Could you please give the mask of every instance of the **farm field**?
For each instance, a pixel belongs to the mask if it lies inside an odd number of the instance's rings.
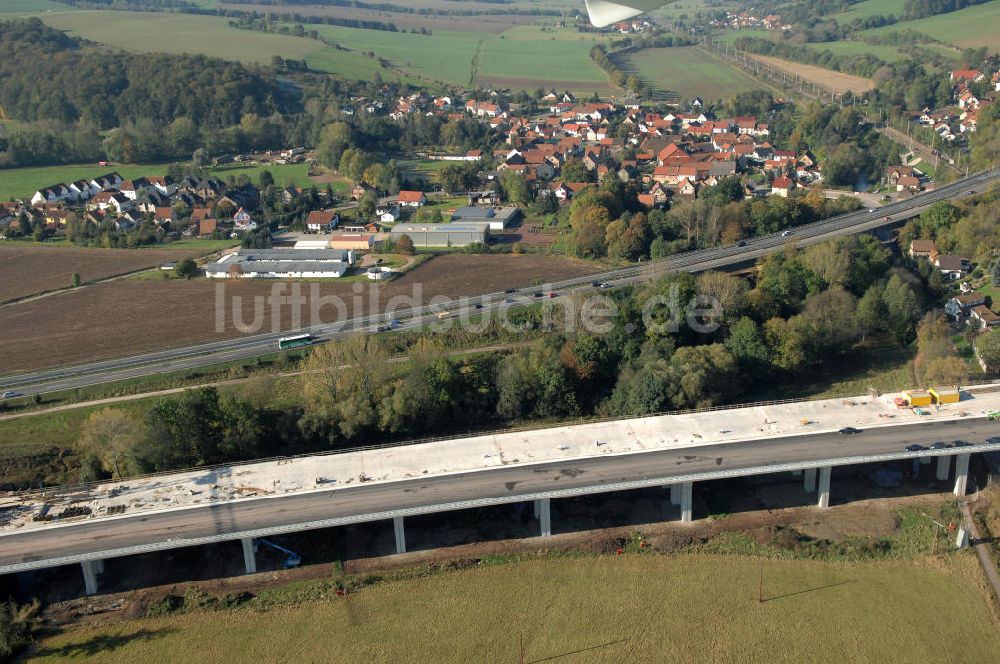
[[[169,164],[115,164],[104,166],[86,164],[0,169],[0,201],[28,197],[40,188],[60,182],[70,182],[81,179],[89,179],[113,171],[117,172],[126,179],[142,176],[165,175]],[[282,186],[289,182],[294,182],[296,186],[325,186],[324,176],[314,180],[308,176],[307,164],[272,164],[264,166],[237,166],[232,164],[208,169],[209,173],[221,178],[247,173],[255,183],[261,170],[270,170],[277,184]],[[336,179],[333,184],[335,191],[346,186]]]
[[[246,280],[223,284],[202,278],[193,280],[119,280],[58,294],[0,309],[0,327],[9,338],[31,338],[36,348],[45,348],[45,352],[10,353],[0,357],[0,374],[16,372],[115,357],[141,351],[151,351],[238,336],[240,332],[233,326],[232,297],[241,296],[245,305],[241,320],[253,322],[253,296],[269,296],[272,286],[288,283]],[[425,301],[436,294],[457,297],[547,282],[601,271],[599,264],[555,256],[498,254],[476,255],[455,253],[435,257],[390,283],[375,287],[377,297],[382,303],[395,296],[420,294]],[[348,314],[353,314],[355,295],[352,282],[333,282],[316,284],[321,294],[342,296]],[[225,290],[224,332],[216,332],[216,287]],[[332,305],[321,311],[322,322],[335,322],[338,314]],[[271,306],[264,310],[261,333],[272,329]],[[291,327],[290,312],[286,307],[276,329]],[[302,324],[309,324],[310,310],[306,306]],[[308,295],[313,284],[302,284],[303,294]],[[369,307],[367,289],[360,307]]]
[[[0,18],[37,14],[42,12],[63,11],[73,11],[71,6],[50,0],[4,0],[0,5]]]
[[[664,94],[675,93],[682,99],[690,99],[697,96],[710,100],[727,98],[739,92],[765,88],[764,84],[695,47],[675,47],[669,48],[646,49],[625,58],[629,70],[636,72],[638,76]]]
[[[858,18],[865,18],[878,15],[887,16],[894,16],[898,18],[902,16],[907,0],[866,0],[854,4],[846,11],[832,15],[831,17],[839,22],[848,22]]]
[[[776,57],[757,55],[750,55],[749,57],[778,70],[787,72],[790,76],[798,76],[809,84],[817,84],[826,94],[832,88],[839,93],[849,89],[856,94],[860,94],[875,87],[874,80],[834,71],[817,66],[809,65],[787,61]]]
[[[301,59],[324,48],[323,44],[312,39],[242,30],[230,27],[226,18],[180,14],[119,11],[76,11],[60,13],[46,14],[41,18],[50,26],[80,37],[132,51],[173,53],[178,54],[195,53],[252,64],[269,64],[275,55],[293,59]]]
[[[423,14],[413,12],[375,11],[363,8],[322,5],[286,5],[280,8],[270,4],[243,4],[220,2],[217,6],[222,9],[245,11],[255,11],[262,14],[277,12],[287,12],[307,16],[337,17],[357,20],[380,21],[386,23],[392,23],[402,30],[426,28],[435,32],[440,30],[499,33],[513,26],[531,22],[538,20],[538,16],[507,14],[488,14],[473,16],[451,16]],[[462,10],[496,11],[499,6],[490,4],[463,2]],[[421,3],[408,3],[418,10]]]
[[[529,32],[524,34],[529,39],[520,39],[514,36],[484,41],[479,57],[476,82],[511,88],[532,90],[538,87],[557,86],[561,89],[578,90],[610,90],[611,86],[605,73],[590,59],[589,52],[596,41],[590,39],[582,40],[558,39],[544,40]]]
[[[212,245],[207,245],[203,251],[193,248],[106,249],[77,247],[72,245],[41,246],[37,245],[22,246],[16,242],[0,244],[0,303],[38,293],[70,287],[72,273],[79,273],[83,283],[139,270],[158,266],[162,263],[200,255],[212,251]]]
[[[376,56],[388,60],[393,67],[422,77],[460,84],[469,84],[472,62],[480,42],[488,37],[487,33],[463,32],[436,32],[432,35],[411,34],[323,25],[310,26],[324,38],[359,53],[375,52]],[[317,58],[326,58],[330,54],[315,54],[310,62],[317,62]]]
[[[836,55],[855,56],[869,54],[887,62],[895,62],[907,59],[910,54],[893,45],[871,44],[854,41],[836,41],[832,42],[811,43],[807,45],[811,50],[820,51],[830,51]]]
[[[348,662],[352,661],[465,663],[517,661],[522,637],[525,661],[582,663],[651,661],[774,662],[900,662],[991,661],[1000,643],[1000,633],[981,589],[974,555],[919,561],[842,564],[701,554],[655,555],[630,554],[523,560],[383,582],[340,598],[294,601],[297,586],[261,591],[259,608],[206,611],[68,629],[41,641],[27,660],[41,664],[70,657],[79,662],[192,662],[245,661]],[[760,572],[766,601],[757,602],[757,579]],[[269,597],[286,603],[267,608]]]
[[[1000,50],[1000,31],[996,30],[1000,22],[1000,3],[996,0],[957,11],[926,18],[902,22],[895,25],[878,28],[858,33],[863,36],[881,34],[887,32],[908,29],[928,35],[940,41],[964,48],[971,47],[985,47],[994,52]]]

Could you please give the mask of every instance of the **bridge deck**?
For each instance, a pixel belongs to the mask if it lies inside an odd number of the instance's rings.
[[[833,432],[848,426],[867,429],[979,417],[1000,409],[1000,392],[988,387],[963,390],[961,403],[928,408],[926,416],[896,407],[893,401],[897,394],[764,405],[515,431],[345,453],[309,456],[203,469],[97,485],[9,495],[0,498],[0,536],[69,525],[223,504],[256,498],[290,496],[425,478],[429,479],[456,474],[688,448],[700,455],[711,454],[704,447]],[[83,515],[36,522],[33,517],[44,512],[55,518],[69,507]]]

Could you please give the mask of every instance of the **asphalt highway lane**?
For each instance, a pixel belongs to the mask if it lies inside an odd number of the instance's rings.
[[[534,465],[522,464],[480,471],[358,485],[322,491],[244,500],[110,519],[94,519],[75,524],[0,535],[0,574],[4,567],[74,555],[97,554],[140,545],[168,548],[185,545],[184,540],[211,537],[228,540],[248,531],[288,526],[323,527],[311,523],[330,519],[377,520],[389,512],[404,510],[431,512],[436,505],[456,509],[469,500],[483,504],[513,502],[546,492],[595,493],[614,489],[615,483],[662,479],[664,484],[684,476],[893,453],[906,454],[905,446],[916,443],[929,447],[933,442],[962,440],[977,445],[1000,435],[1000,423],[974,418],[963,420],[878,427],[852,435],[833,433],[796,435],[769,440],[692,446],[624,455],[573,459]]]

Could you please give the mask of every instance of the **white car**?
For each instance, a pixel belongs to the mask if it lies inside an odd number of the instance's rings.
[[[2,398],[5,399],[23,396],[23,394],[19,392],[13,390],[9,390],[2,393]]]

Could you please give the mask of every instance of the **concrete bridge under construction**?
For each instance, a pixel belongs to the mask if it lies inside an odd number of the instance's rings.
[[[88,595],[96,593],[106,559],[235,540],[242,541],[246,573],[256,572],[255,539],[366,522],[392,521],[397,554],[406,552],[406,517],[531,501],[541,538],[553,534],[552,502],[571,497],[663,486],[663,500],[678,506],[682,523],[694,520],[693,485],[724,479],[776,473],[798,474],[819,509],[830,506],[839,467],[911,460],[915,467],[934,463],[937,480],[952,480],[955,496],[965,495],[971,454],[1000,451],[1000,422],[988,417],[1000,409],[1000,385],[963,388],[961,401],[919,411],[898,407],[893,395],[744,405],[738,407],[548,427],[191,470],[104,483],[13,494],[0,498],[0,575],[80,563]]]

